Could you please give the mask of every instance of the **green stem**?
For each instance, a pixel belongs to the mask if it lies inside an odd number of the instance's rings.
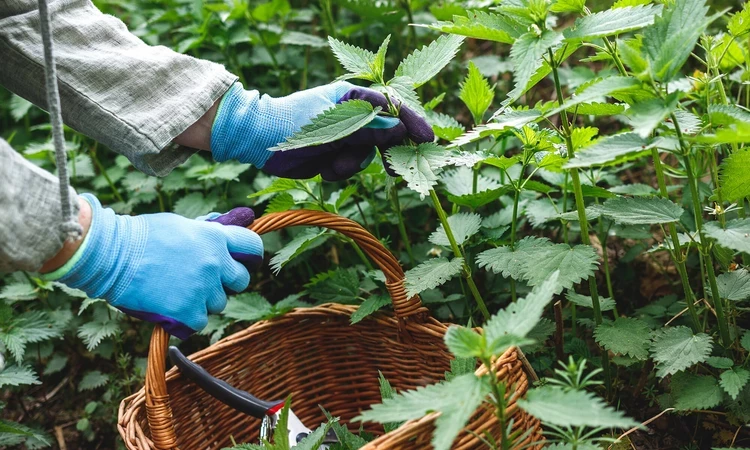
[[[497,374],[492,364],[490,359],[483,359],[482,362],[489,372],[490,379],[490,383],[495,401],[495,415],[498,420],[498,424],[501,429],[501,450],[508,450],[512,449],[509,437],[507,433],[507,419],[505,414],[506,404],[505,394],[507,389],[505,385],[498,382],[497,378]]]
[[[701,252],[705,259],[705,268],[717,317],[720,338],[724,347],[729,347],[731,343],[728,327],[728,323],[724,313],[723,303],[719,294],[716,278],[713,266],[713,258],[711,257],[710,244],[703,231],[702,209],[700,203],[696,177],[693,170],[690,156],[684,144],[675,115],[672,113],[672,117],[680,144],[683,149],[683,159],[690,187],[696,227],[699,231]]]
[[[603,270],[604,270],[607,289],[608,294],[611,299],[615,300],[609,267],[608,254],[607,248],[608,232],[607,230],[604,230],[604,224],[601,216],[598,221],[599,234],[600,243],[602,248]],[[617,316],[617,313],[615,309],[615,316]]]
[[[415,258],[414,258],[409,238],[406,230],[404,221],[401,210],[397,187],[394,185],[391,191],[391,196],[392,206],[397,217],[398,221],[398,227],[401,238],[404,243],[411,265],[415,265]]]
[[[516,188],[514,194],[514,200],[512,216],[511,223],[511,235],[510,246],[512,252],[515,247],[517,231],[517,221],[519,200],[521,191],[520,186],[516,185]],[[510,280],[511,298],[513,303],[517,300],[517,296],[515,278],[514,280],[511,276]],[[523,167],[520,174],[523,174],[525,167]],[[520,178],[518,182],[520,183]]]
[[[109,176],[106,170],[98,159],[96,155],[96,148],[97,144],[95,144],[90,153],[92,160],[108,184],[114,195],[118,201],[124,203],[124,199],[120,194],[118,190]]]
[[[573,185],[577,211],[579,219],[581,234],[581,240],[584,245],[590,245],[590,240],[588,232],[588,224],[585,211],[585,204],[583,196],[579,173],[577,168],[573,168],[569,170]],[[596,326],[603,322],[598,291],[595,276],[591,275],[588,280]],[[573,159],[575,152],[571,138],[571,130],[566,111],[561,111],[560,116],[564,132],[568,158]],[[549,48],[548,53],[554,79],[558,103],[563,106],[564,100],[557,65],[552,50]],[[602,365],[607,393],[611,388],[611,376],[609,364],[608,352],[602,349]]]
[[[362,261],[369,272],[375,270],[370,261],[357,244],[353,239],[346,237],[345,236],[345,240],[350,244],[351,244],[355,251]]]
[[[485,303],[472,277],[470,268],[463,254],[456,241],[451,228],[448,222],[446,214],[434,189],[430,189],[430,195],[438,215],[440,221],[443,226],[455,257],[461,257],[463,260],[463,275],[485,320],[489,319],[490,315]]]
[[[701,328],[699,315],[695,307],[695,297],[689,281],[685,260],[687,258],[683,254],[680,246],[675,223],[669,223],[668,228],[673,248],[672,257],[680,276],[688,310],[691,317],[694,332],[700,332]],[[667,191],[664,172],[657,148],[651,149],[653,163],[661,196],[666,199],[670,198]]]

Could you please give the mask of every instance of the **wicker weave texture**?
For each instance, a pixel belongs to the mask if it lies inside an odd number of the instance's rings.
[[[355,222],[330,214],[312,211],[290,211],[263,216],[250,227],[260,233],[297,225],[321,226],[333,229],[353,238],[384,272],[396,315],[378,314],[352,326],[348,320],[357,307],[331,304],[296,310],[271,321],[261,321],[190,356],[211,374],[263,399],[281,399],[292,395],[292,408],[304,423],[314,427],[326,420],[320,405],[355,430],[360,426],[350,420],[372,404],[380,402],[378,371],[382,372],[397,390],[411,389],[442,380],[452,357],[442,341],[448,326],[430,318],[418,297],[406,299],[401,266],[381,243]],[[118,429],[129,450],[203,450],[229,447],[233,438],[236,442],[256,442],[261,421],[235,411],[212,398],[172,369],[165,375],[168,335],[159,327],[155,327],[149,354],[145,388],[122,401],[119,412]],[[532,430],[522,444],[542,441],[540,424],[515,406],[515,398],[523,396],[529,386],[519,350],[511,349],[496,361],[498,377],[515,386],[507,413],[514,421],[515,429]],[[387,435],[379,425],[366,424],[365,429],[380,436],[363,450],[429,449],[434,415],[409,422]],[[496,419],[489,408],[480,408],[466,428],[476,433],[488,430],[494,435],[499,435]],[[480,449],[484,446],[468,432],[462,432],[452,447],[461,450]]]

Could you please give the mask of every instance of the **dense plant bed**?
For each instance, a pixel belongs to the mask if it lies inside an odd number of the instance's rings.
[[[520,346],[542,379],[517,405],[542,421],[553,448],[596,449],[627,433],[613,448],[750,448],[745,425],[750,419],[750,337],[747,313],[750,296],[750,220],[747,216],[750,186],[750,8],[727,2],[696,0],[589,2],[578,0],[429,1],[425,0],[215,1],[98,0],[101,10],[119,17],[144,41],[224,64],[247,86],[277,96],[344,78],[387,94],[388,109],[349,101],[329,111],[283,146],[325,141],[353,132],[372,115],[396,115],[402,103],[426,117],[436,134],[436,143],[397,146],[384,156],[398,177],[388,176],[379,158],[345,183],[274,178],[240,163],[213,164],[199,154],[163,179],[148,177],[83,135],[67,129],[72,184],[80,192],[91,191],[121,214],[169,211],[190,217],[243,205],[253,206],[258,214],[304,208],[331,212],[356,220],[394,252],[405,269],[408,294],[419,294],[435,318],[453,323],[445,342],[458,361],[447,381],[415,391],[395,393],[360,414],[363,421],[392,424],[440,412],[432,443],[445,450],[479,403],[494,408],[507,438],[503,443],[487,440],[488,448],[507,448],[516,434],[501,412],[513,388],[470,373],[511,346]],[[98,299],[18,272],[0,280],[0,347],[6,363],[0,373],[0,446],[122,449],[115,427],[118,401],[142,387],[151,326],[125,316]],[[329,302],[360,305],[353,322],[391,306],[380,273],[349,238],[318,228],[296,228],[264,235],[268,265],[252,275],[251,291],[236,295],[199,335],[179,344],[186,355],[262,319],[275,318],[294,308]],[[35,165],[54,170],[46,113],[0,89],[0,134]]]

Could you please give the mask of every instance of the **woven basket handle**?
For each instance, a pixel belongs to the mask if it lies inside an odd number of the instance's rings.
[[[402,320],[412,317],[419,321],[425,311],[418,296],[407,298],[404,282],[404,272],[396,258],[371,234],[359,224],[349,219],[326,212],[306,210],[292,210],[284,212],[268,214],[259,218],[248,228],[259,234],[266,233],[288,227],[305,225],[322,227],[334,230],[352,239],[377,265],[384,273],[386,280],[386,287],[392,299],[395,315]],[[145,384],[145,398],[147,418],[154,447],[158,450],[170,450],[178,448],[166,382],[166,359],[169,337],[168,333],[160,326],[156,324],[151,338]]]

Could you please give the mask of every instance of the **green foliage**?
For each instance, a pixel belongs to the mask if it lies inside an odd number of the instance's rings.
[[[529,89],[533,86],[534,75],[542,69],[544,65],[544,57],[551,48],[558,45],[562,40],[562,36],[554,31],[549,30],[545,30],[539,35],[532,31],[524,34],[517,39],[513,44],[510,55],[511,60],[514,66],[514,76],[515,84],[513,90],[508,93],[508,97],[503,104],[509,104],[515,101]]]
[[[719,383],[726,393],[735,401],[739,393],[747,383],[748,379],[750,379],[750,372],[743,368],[735,368],[722,372]]]
[[[494,87],[491,87],[488,82],[482,75],[474,63],[470,61],[468,69],[468,73],[461,86],[459,97],[464,103],[472,114],[475,124],[482,123],[484,114],[490,106],[494,98]]]
[[[380,111],[379,107],[373,108],[371,103],[361,100],[350,100],[334,106],[312,119],[310,124],[304,126],[292,136],[287,138],[286,142],[278,144],[269,150],[276,151],[286,151],[299,148],[319,145],[335,141],[350,135],[370,123]]]
[[[744,269],[740,269],[735,271],[719,275],[717,278],[717,284],[720,297],[728,300],[737,301],[747,300],[750,296],[750,272]]]
[[[646,323],[638,319],[624,317],[616,319],[614,322],[607,322],[603,323],[596,328],[594,335],[598,343],[608,350],[614,353],[625,355],[641,360],[647,359],[649,354],[650,329]]]
[[[655,332],[650,350],[653,358],[656,363],[657,375],[662,378],[668,375],[680,372],[707,359],[712,349],[712,338],[704,333],[695,334],[686,326],[678,326],[663,329]]]
[[[688,372],[683,372],[673,376],[671,381],[672,391],[672,395],[674,399],[674,407],[679,410],[704,409],[712,408],[719,404],[722,398],[722,390],[716,380],[713,376],[696,375]]]
[[[636,421],[625,417],[624,413],[609,406],[601,399],[586,391],[567,390],[554,386],[545,386],[529,390],[525,399],[518,399],[519,407],[543,421],[557,426],[568,427],[622,428],[626,429],[638,425]]]
[[[481,267],[486,268],[505,277],[527,281],[532,287],[545,280],[553,271],[560,270],[556,292],[558,293],[594,273],[598,259],[593,249],[589,246],[580,245],[572,247],[566,244],[554,244],[545,238],[535,238],[527,237],[517,243],[514,249],[504,247],[488,250],[477,255],[477,264]]]
[[[410,297],[418,294],[426,290],[435,288],[443,284],[460,273],[462,269],[463,258],[459,257],[449,260],[445,258],[438,258],[430,259],[416,267],[406,272],[406,280],[407,296]]]
[[[716,240],[720,245],[733,250],[750,254],[750,219],[734,219],[726,223],[726,227],[722,228],[720,224],[715,222],[707,222],[704,226],[705,234]]]
[[[564,34],[566,39],[575,39],[592,40],[603,37],[616,35],[622,33],[639,29],[650,25],[654,22],[654,18],[662,12],[662,5],[646,5],[642,6],[625,7],[603,11],[586,16],[577,19],[573,27],[567,29]]]
[[[635,133],[623,133],[618,135],[609,136],[595,142],[589,146],[585,147],[572,159],[564,166],[568,168],[586,168],[594,166],[614,164],[620,164],[640,157],[656,144],[651,140],[642,138]]]
[[[397,422],[420,418],[432,412],[439,412],[440,414],[435,421],[435,432],[431,443],[436,450],[446,450],[450,448],[453,440],[483,400],[490,391],[490,386],[485,380],[478,378],[472,374],[466,374],[455,378],[448,382],[419,388],[401,393],[389,399],[384,399],[382,404],[372,405],[370,410],[363,411],[354,421],[369,421],[381,423]]]
[[[438,74],[454,57],[463,42],[463,38],[455,35],[443,35],[428,45],[424,46],[420,49],[416,50],[405,58],[399,65],[395,72],[396,77],[402,76],[410,78],[416,88],[421,86]]]
[[[480,230],[482,217],[480,215],[471,213],[461,213],[451,216],[447,219],[453,235],[458,245],[462,245],[466,242]],[[436,231],[430,235],[429,240],[432,244],[448,247],[450,244],[445,229],[441,223]]]
[[[599,209],[601,214],[610,218],[618,223],[630,225],[649,224],[663,224],[679,221],[683,211],[681,207],[667,199],[661,198],[656,198],[636,197],[632,198],[618,197],[606,201]]]

